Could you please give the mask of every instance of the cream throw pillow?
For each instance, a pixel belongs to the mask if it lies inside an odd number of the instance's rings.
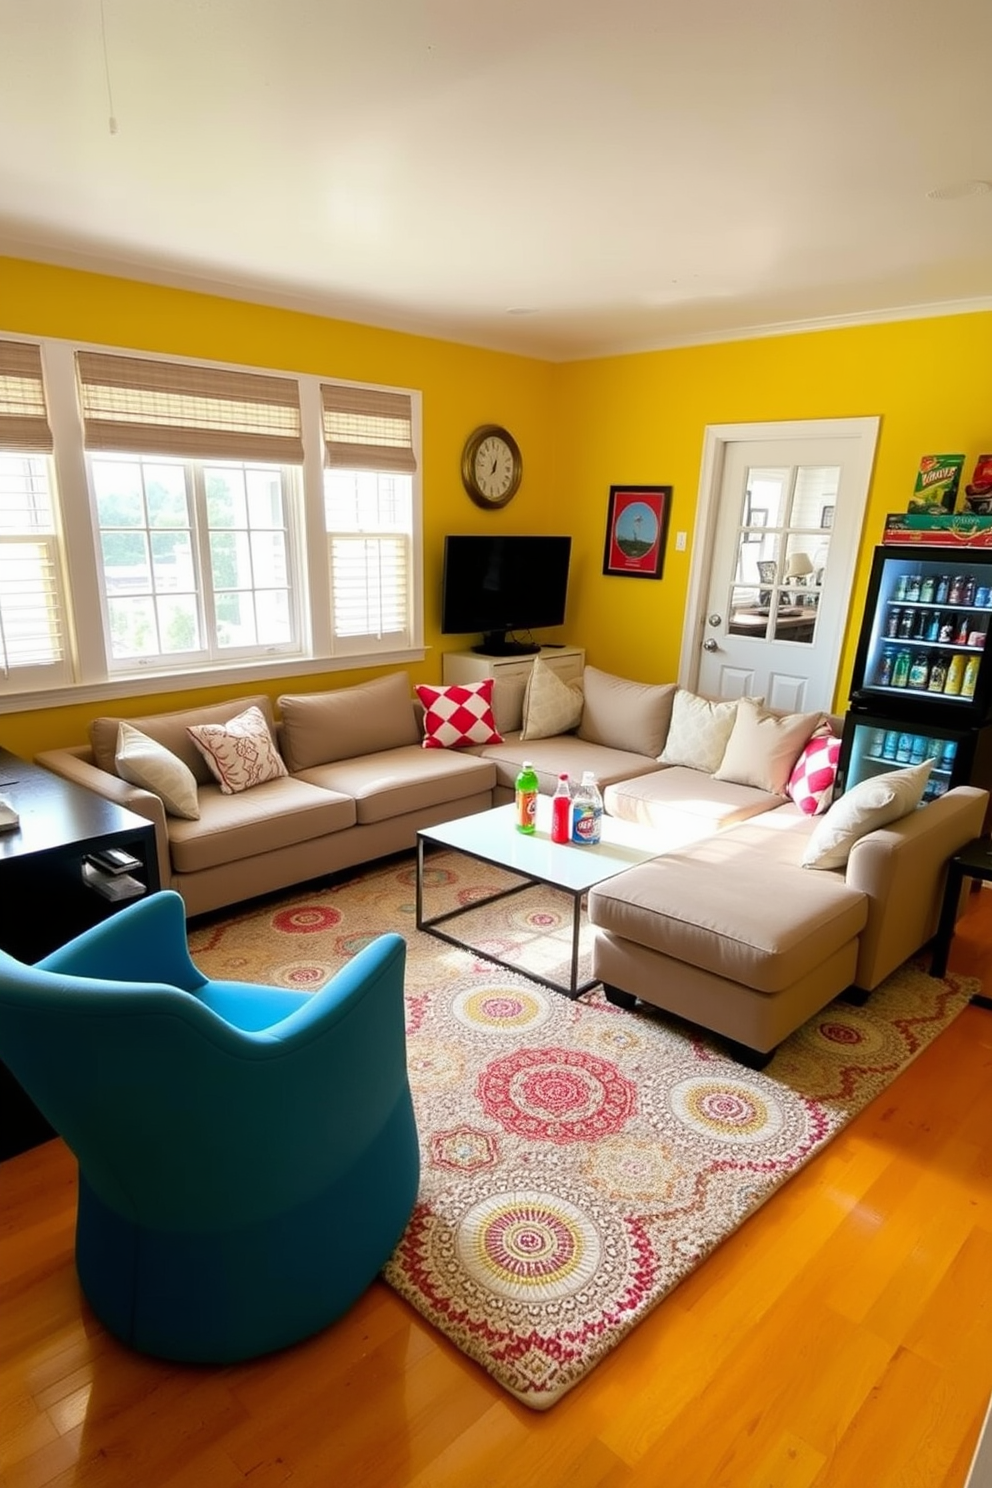
[[[198,820],[200,815],[196,780],[186,764],[175,755],[128,723],[120,722],[115,759],[116,772],[122,780],[151,792],[159,797],[169,815],[190,820]]]
[[[738,706],[737,700],[711,701],[679,688],[675,694],[667,739],[659,758],[661,763],[687,766],[713,775],[719,769],[733,728]]]
[[[223,794],[239,793],[266,781],[286,776],[288,771],[277,749],[261,710],[251,707],[225,724],[207,724],[190,726],[188,732],[205,759]]]
[[[731,733],[719,768],[714,772],[715,778],[785,796],[792,771],[800,754],[823,719],[821,712],[778,715],[766,712],[745,696],[739,700]]]
[[[569,732],[577,727],[582,715],[584,699],[581,687],[566,682],[538,656],[534,660],[524,694],[521,739],[526,740],[550,737]]]
[[[919,806],[934,760],[928,759],[919,765],[875,776],[861,782],[833,803],[810,836],[802,862],[803,867],[821,869],[839,868],[846,864],[852,847],[861,837],[909,814]]]

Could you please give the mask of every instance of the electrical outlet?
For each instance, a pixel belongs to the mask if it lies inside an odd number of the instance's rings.
[[[687,544],[687,533],[683,531],[676,532],[675,547],[676,551],[685,551]]]

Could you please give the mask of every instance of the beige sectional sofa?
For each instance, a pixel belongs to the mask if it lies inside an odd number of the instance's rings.
[[[658,857],[604,882],[589,894],[594,972],[620,1006],[648,1002],[730,1038],[755,1065],[808,1016],[851,987],[866,994],[934,934],[950,855],[982,830],[988,793],[961,786],[918,810],[895,803],[879,827],[863,824],[837,866],[804,867],[812,843],[834,813],[809,817],[787,796],[784,783],[808,737],[826,721],[819,714],[784,719],[750,702],[712,704],[670,684],[648,686],[586,667],[582,694],[536,665],[528,692],[502,711],[503,741],[463,749],[423,748],[422,712],[404,672],[330,692],[281,697],[278,722],[266,696],[126,721],[181,762],[194,778],[196,817],[167,813],[160,792],[120,778],[120,718],[95,719],[88,745],[40,754],[38,762],[128,807],[155,824],[162,884],[180,891],[192,916],[415,846],[417,828],[480,811],[511,799],[515,777],[525,757],[536,765],[542,791],[551,794],[560,771],[597,773],[608,813],[646,826],[657,842]],[[227,722],[254,706],[278,747],[284,773],[232,795],[223,792],[188,733],[188,726]]]
[[[497,798],[507,800],[516,769],[526,756],[537,766],[542,791],[552,790],[558,770],[597,769],[608,814],[644,825],[654,833],[660,856],[598,885],[588,896],[588,916],[594,928],[593,971],[618,1006],[650,1003],[731,1039],[740,1057],[759,1068],[786,1035],[843,992],[860,1000],[932,937],[936,929],[950,856],[982,831],[989,799],[986,791],[960,786],[918,809],[925,771],[899,771],[896,787],[871,783],[844,796],[828,814],[807,815],[785,793],[793,765],[808,740],[827,724],[836,733],[841,720],[813,714],[783,718],[745,699],[737,705],[708,703],[674,687],[633,684],[586,667],[582,716],[576,734],[528,739],[527,726],[479,752],[497,764]]]

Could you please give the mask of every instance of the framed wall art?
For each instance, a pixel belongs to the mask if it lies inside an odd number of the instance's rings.
[[[673,487],[669,486],[614,485],[610,487],[603,569],[604,574],[653,579],[661,578],[662,574]]]

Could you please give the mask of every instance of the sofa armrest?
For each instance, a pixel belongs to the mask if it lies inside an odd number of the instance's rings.
[[[87,745],[69,747],[41,752],[35,756],[35,763],[70,781],[83,787],[151,822],[154,826],[160,881],[163,888],[169,887],[173,878],[166,815],[162,800],[152,792],[130,784],[95,765],[91,748]]]
[[[861,936],[855,986],[869,992],[931,938],[936,930],[943,897],[948,860],[967,843],[981,834],[989,797],[987,791],[961,785],[887,827],[870,833],[853,845],[847,867],[845,882],[865,893],[869,902],[868,922]]]

